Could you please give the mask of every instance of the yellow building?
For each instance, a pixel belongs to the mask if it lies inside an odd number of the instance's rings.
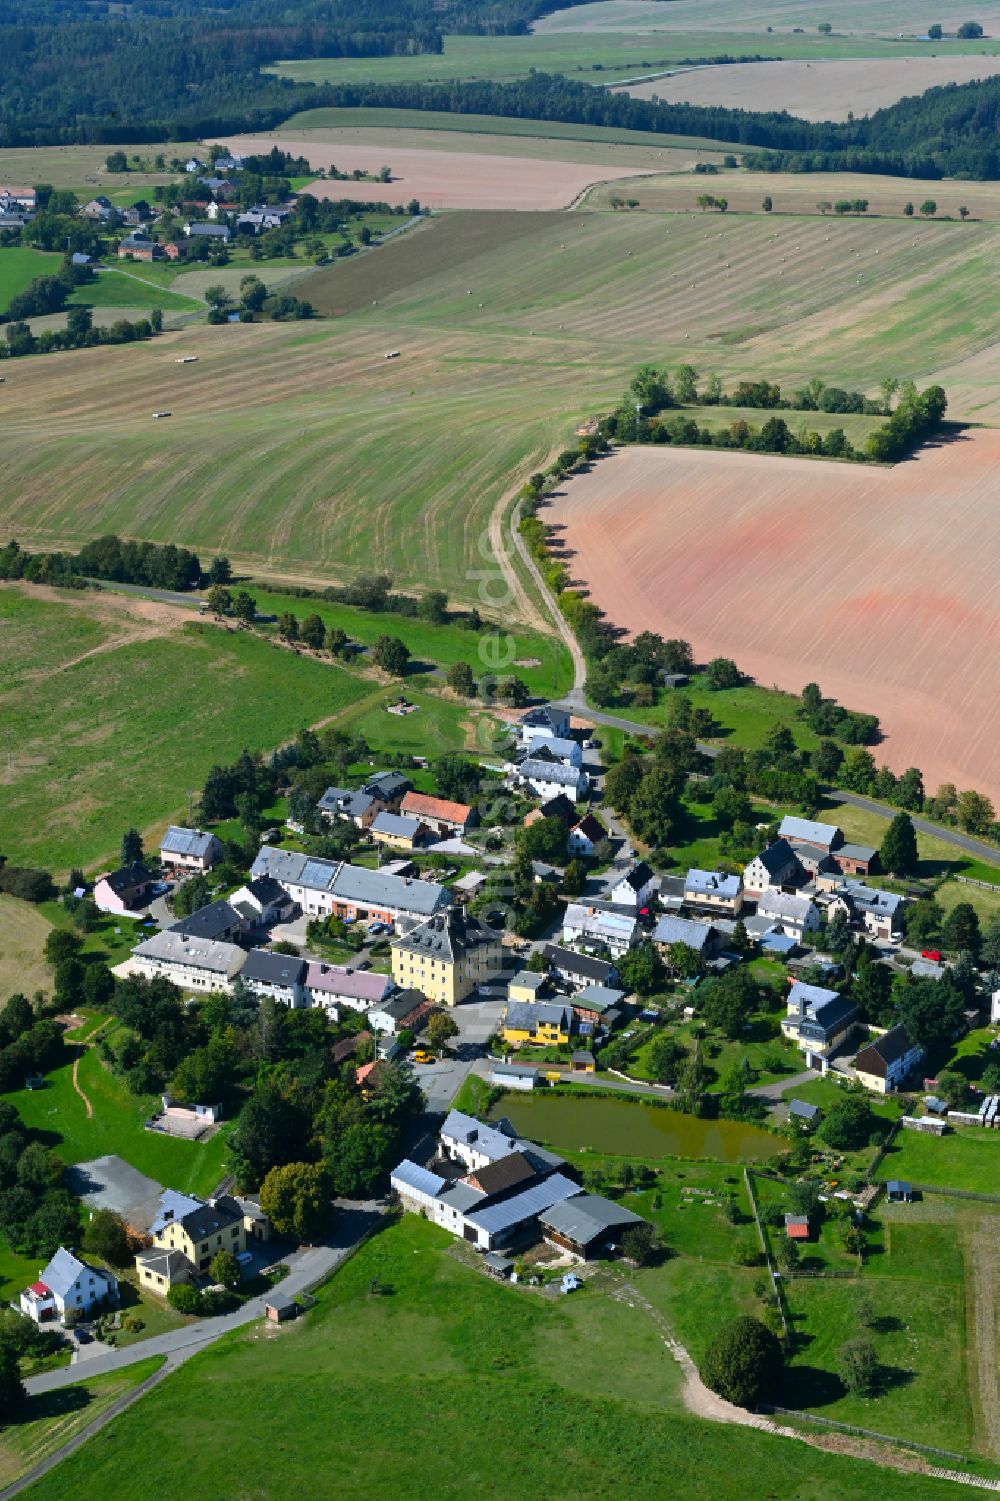
[[[437,1005],[456,1006],[483,984],[500,976],[503,960],[501,935],[458,908],[434,916],[392,942],[392,977],[401,989],[416,989]]]
[[[246,1249],[247,1215],[236,1200],[227,1196],[211,1203],[167,1189],[161,1197],[159,1208],[150,1228],[153,1247],[137,1256],[136,1261],[140,1284],[164,1295],[172,1286],[206,1274],[215,1255],[223,1249],[237,1255]]]
[[[573,1012],[571,1006],[554,1003],[526,1003],[514,1002],[509,1005],[501,1026],[502,1040],[513,1047],[530,1046],[560,1046],[569,1044],[573,1020]]]
[[[521,1002],[530,1003],[543,999],[550,986],[549,976],[545,973],[534,972],[524,968],[510,979],[508,990],[508,997],[511,1002]]]

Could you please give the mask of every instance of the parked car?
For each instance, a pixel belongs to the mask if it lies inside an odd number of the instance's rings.
[[[940,962],[941,958],[941,952],[935,949],[929,950],[921,950],[921,956],[923,959],[935,962]]]
[[[246,1267],[252,1264],[253,1256],[250,1251],[245,1250],[238,1253],[236,1259],[241,1267]]]
[[[426,1065],[435,1063],[436,1059],[435,1055],[421,1048],[416,1050],[413,1055],[413,1061],[418,1064]]]
[[[354,967],[358,970],[367,970],[372,967],[370,959],[361,959]]]

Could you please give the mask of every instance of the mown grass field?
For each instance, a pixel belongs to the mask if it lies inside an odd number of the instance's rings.
[[[0,1006],[17,990],[30,997],[37,990],[48,987],[52,980],[52,971],[44,955],[44,945],[51,926],[34,906],[4,894],[0,894]]]
[[[384,634],[402,639],[412,653],[413,676],[434,666],[445,669],[458,661],[468,663],[477,679],[499,676],[500,670],[518,675],[535,695],[557,699],[572,685],[572,665],[562,640],[525,631],[513,633],[496,621],[484,620],[479,630],[471,630],[461,621],[439,624],[397,614],[368,611],[321,599],[305,598],[252,588],[260,613],[277,614],[288,611],[300,619],[318,613],[326,626],[343,628],[351,640],[370,647]],[[495,665],[500,653],[506,665],[502,670]]]
[[[65,543],[110,530],[230,553],[242,566],[315,580],[384,567],[402,587],[444,586],[458,601],[476,602],[495,547],[489,518],[519,481],[569,440],[579,419],[615,403],[638,363],[689,361],[729,382],[746,372],[798,386],[815,373],[836,384],[873,387],[886,371],[924,378],[945,361],[955,365],[993,337],[990,291],[997,285],[996,231],[990,224],[851,223],[736,216],[724,221],[603,214],[455,214],[364,256],[301,279],[296,288],[330,318],[322,323],[192,328],[145,344],[18,361],[4,394],[10,442],[0,526],[27,545]],[[180,341],[198,365],[173,364]],[[168,405],[171,421],[154,424],[150,414]]]
[[[210,765],[232,759],[245,747],[265,751],[293,737],[300,727],[333,717],[370,691],[370,685],[338,668],[296,656],[249,635],[226,632],[208,624],[161,624],[116,635],[114,625],[90,655],[79,655],[75,634],[80,613],[103,608],[86,599],[83,604],[31,601],[30,618],[48,615],[44,644],[48,666],[0,695],[0,735],[12,735],[12,767],[0,763],[0,844],[10,860],[41,864],[60,871],[114,857],[123,828],[161,826],[185,807],[188,790],[198,791]],[[20,653],[31,653],[31,632],[24,632],[17,588],[0,590],[0,620],[6,621],[10,607],[22,620]]]
[[[69,1165],[109,1154],[119,1154],[137,1170],[176,1190],[206,1196],[224,1177],[228,1128],[224,1126],[205,1142],[187,1142],[144,1130],[144,1123],[160,1105],[159,1096],[135,1096],[101,1062],[94,1048],[79,1053],[78,1083],[94,1109],[88,1118],[83,1100],[72,1084],[72,1061],[48,1074],[45,1089],[13,1091],[3,1097],[17,1109],[26,1127],[41,1133],[44,1141]]]
[[[99,307],[159,308],[166,311],[197,311],[203,304],[143,278],[137,278],[127,263],[124,270],[109,269],[98,273],[95,281],[79,287],[70,297],[70,303]]]
[[[6,309],[12,297],[23,291],[34,278],[45,275],[50,275],[59,270],[61,258],[57,255],[18,246],[8,246],[0,249],[0,312]]]
[[[6,1487],[58,1450],[120,1398],[156,1372],[163,1363],[163,1357],[151,1357],[108,1375],[93,1378],[53,1392],[28,1398],[15,1421],[7,1424],[0,1436],[0,1483]]]
[[[195,142],[171,142],[167,145],[77,145],[36,147],[9,147],[0,149],[0,184],[22,186],[47,183],[56,188],[70,188],[89,197],[102,193],[113,198],[116,192],[128,191],[128,201],[140,196],[150,199],[152,186],[173,181],[178,174],[169,171],[144,173],[131,171],[126,174],[108,173],[104,162],[111,150],[122,149],[130,159],[135,153],[151,161],[162,151],[168,163],[174,157],[183,160],[201,148]]]
[[[896,1178],[930,1185],[996,1195],[1000,1181],[1000,1133],[975,1127],[959,1127],[939,1139],[921,1132],[904,1130],[899,1132],[889,1152],[880,1165],[877,1176],[883,1181]]]
[[[548,1300],[494,1284],[447,1252],[445,1234],[411,1216],[373,1239],[319,1294],[319,1307],[300,1323],[264,1338],[258,1330],[228,1338],[184,1366],[82,1454],[70,1458],[36,1486],[38,1501],[77,1496],[83,1483],[111,1500],[145,1501],[182,1482],[197,1451],[204,1486],[225,1489],[236,1445],[261,1501],[300,1487],[325,1496],[383,1497],[431,1487],[445,1499],[490,1486],[499,1471],[510,1501],[531,1497],[598,1497],[613,1489],[641,1500],[662,1496],[664,1455],[669,1455],[671,1489],[693,1501],[737,1495],[733,1477],[751,1474],[757,1492],[808,1495],[811,1501],[863,1501],[885,1495],[886,1475],[875,1467],[747,1430],[707,1425],[685,1416],[677,1402],[679,1374],[646,1312],[590,1288],[569,1299]],[[948,1484],[916,1475],[892,1474],[892,1495],[902,1501],[944,1496]],[[390,1292],[372,1298],[372,1278]],[[142,1448],[141,1467],[126,1461]]]

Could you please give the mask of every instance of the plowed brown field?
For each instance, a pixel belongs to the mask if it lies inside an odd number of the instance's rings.
[[[610,177],[623,178],[640,175],[647,169],[622,166],[608,167],[592,166],[577,161],[543,160],[484,153],[462,153],[419,148],[381,147],[339,141],[332,145],[278,134],[272,137],[235,136],[224,138],[223,144],[244,154],[269,151],[274,145],[291,154],[305,157],[313,168],[336,166],[340,171],[362,170],[376,174],[385,163],[392,169],[391,183],[334,180],[317,182],[310,189],[317,197],[404,204],[415,198],[433,209],[471,208],[476,209],[550,210],[567,206],[590,184]]]
[[[544,519],[562,526],[572,571],[612,620],[633,632],[647,628],[690,639],[699,659],[728,654],[764,685],[797,691],[811,679],[848,707],[879,714],[886,737],[877,755],[898,771],[917,764],[931,789],[944,780],[981,789],[1000,802],[1000,607],[994,583],[1000,563],[1000,534],[994,519],[1000,460],[1000,431],[972,431],[891,469],[716,451],[627,448],[567,485]]]

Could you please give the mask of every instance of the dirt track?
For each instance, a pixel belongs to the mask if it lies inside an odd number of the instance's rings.
[[[985,791],[1000,804],[1000,772],[995,749],[1000,733],[1000,613],[993,584],[1000,559],[1000,537],[992,523],[1000,432],[980,429],[891,469],[725,452],[639,448],[624,450],[568,484],[544,518],[561,527],[574,578],[583,581],[614,622],[632,631],[648,628],[690,639],[699,658],[730,655],[760,683],[797,691],[812,679],[847,707],[879,714],[886,738],[877,755],[898,771],[917,764],[931,789],[944,780]]]

